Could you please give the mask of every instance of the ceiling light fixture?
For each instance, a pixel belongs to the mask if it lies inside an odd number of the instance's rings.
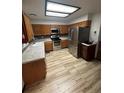
[[[28,15],[32,16],[38,16],[36,14],[32,13]]]
[[[62,17],[66,17],[70,14],[59,13],[46,11],[46,15],[49,16]]]
[[[80,9],[79,7],[72,6],[64,4],[54,2],[50,1],[47,1],[46,4],[46,8],[45,12],[47,16],[53,16],[62,17],[66,17]]]

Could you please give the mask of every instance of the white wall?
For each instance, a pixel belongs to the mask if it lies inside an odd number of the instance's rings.
[[[31,20],[32,24],[55,24],[66,25],[68,23],[65,22],[53,21],[39,20]]]
[[[101,14],[99,13],[95,13],[97,14],[92,14],[91,17],[91,27],[89,40],[95,42],[99,41],[98,40],[100,30],[101,22]],[[97,31],[96,32],[96,33],[93,32]]]
[[[85,15],[84,15],[80,17],[69,22],[68,24],[78,23],[79,22],[88,20],[88,14],[87,14]]]
[[[68,22],[69,21],[62,21],[64,22],[60,21],[56,21],[50,20],[52,21],[42,20],[31,20],[32,24],[58,24],[62,25],[71,24],[79,22],[88,20],[89,17],[87,13],[86,15],[84,15],[76,19],[72,20]]]

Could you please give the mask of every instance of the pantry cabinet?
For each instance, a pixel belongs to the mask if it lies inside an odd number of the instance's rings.
[[[23,13],[22,16],[22,40],[24,43],[29,42],[31,42],[34,36],[33,30],[31,22],[29,18],[26,14]]]

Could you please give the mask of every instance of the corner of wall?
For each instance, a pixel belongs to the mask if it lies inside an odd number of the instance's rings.
[[[88,14],[86,14],[82,16],[69,22],[68,24],[72,24],[77,23],[79,22],[88,20]]]
[[[54,24],[66,25],[68,23],[64,22],[55,21],[51,21],[39,20],[31,20],[31,23],[34,24],[52,24],[56,25]]]
[[[101,14],[100,13],[97,13],[89,15],[89,18],[91,18],[91,27],[90,32],[89,41],[98,42],[99,32],[100,32],[101,20]]]

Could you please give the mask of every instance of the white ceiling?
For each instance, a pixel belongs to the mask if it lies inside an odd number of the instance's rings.
[[[36,14],[38,16],[28,16],[33,20],[37,20],[54,21],[69,22],[82,16],[86,14],[95,13],[101,12],[101,0],[51,0],[49,1],[53,1],[61,3],[70,5],[79,7],[82,8],[71,15],[65,18],[50,17],[46,16],[45,15],[45,1],[47,0],[22,0],[22,8],[23,12],[24,12],[28,15],[32,13]]]

